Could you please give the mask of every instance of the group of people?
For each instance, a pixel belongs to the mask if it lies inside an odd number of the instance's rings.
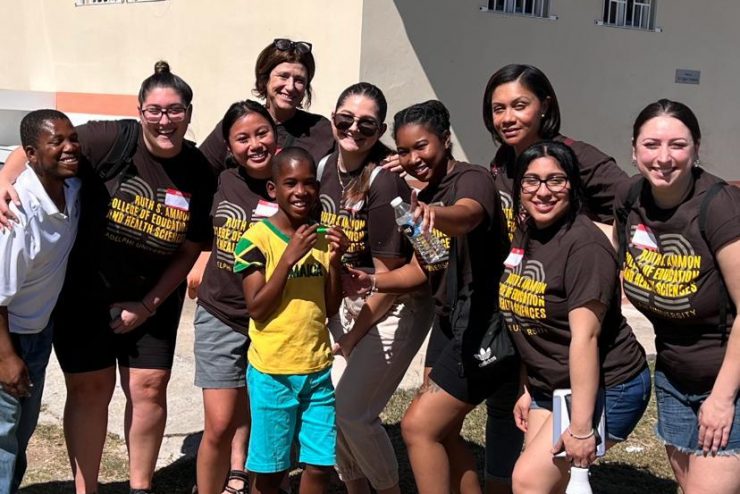
[[[255,65],[255,93],[262,101],[236,101],[199,148],[184,138],[192,112],[192,89],[161,61],[139,91],[139,121],[90,122],[74,129],[64,114],[50,110],[32,111],[21,125],[22,144],[0,172],[0,216],[9,231],[0,235],[0,253],[5,260],[0,288],[0,492],[16,492],[26,467],[25,448],[36,422],[52,341],[66,379],[65,436],[77,494],[95,493],[117,369],[126,398],[125,426],[132,494],[152,492],[152,478],[167,416],[166,394],[181,307],[187,293],[199,300],[195,317],[195,385],[203,389],[204,431],[196,462],[197,493],[279,493],[295,460],[304,464],[300,493],[324,492],[334,467],[350,494],[400,492],[396,454],[379,417],[430,330],[423,382],[400,426],[419,493],[481,493],[476,462],[459,433],[466,415],[485,400],[487,409],[485,492],[563,492],[571,466],[586,467],[596,459],[597,446],[624,442],[642,416],[650,396],[651,378],[645,355],[621,312],[622,291],[655,327],[657,355],[654,380],[658,409],[657,431],[683,492],[734,493],[740,491],[740,338],[735,316],[740,294],[740,263],[740,191],[700,168],[700,125],[687,105],[663,99],[643,108],[633,126],[633,163],[640,173],[631,178],[599,149],[561,134],[558,98],[544,73],[529,65],[507,65],[491,75],[483,95],[483,123],[499,147],[489,169],[454,159],[449,111],[440,101],[425,101],[393,115],[392,148],[383,143],[388,106],[381,89],[364,81],[342,91],[330,119],[308,112],[315,65],[311,43],[278,38],[261,52]],[[467,372],[465,336],[500,312],[519,356],[497,365],[494,379]],[[409,203],[423,231],[440,239],[449,250],[448,260],[426,263],[397,228],[391,202],[396,196]],[[570,425],[553,445],[553,392],[571,389]],[[607,437],[599,437],[596,424],[603,413]]]

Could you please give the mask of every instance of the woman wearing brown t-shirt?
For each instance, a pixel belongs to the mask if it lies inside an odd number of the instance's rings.
[[[431,321],[432,305],[427,289],[404,295],[374,293],[364,299],[345,297],[338,315],[330,319],[329,328],[336,342],[338,356],[332,372],[336,388],[336,408],[338,432],[337,468],[349,494],[368,492],[369,485],[380,494],[400,493],[398,465],[392,443],[378,417],[397,388],[424,340]],[[370,83],[360,82],[349,87],[340,94],[331,119],[338,150],[325,159],[321,177],[321,224],[342,228],[351,241],[342,261],[344,265],[379,273],[404,265],[411,250],[396,226],[391,201],[398,196],[408,200],[411,191],[398,175],[381,169],[377,164],[391,152],[379,139],[386,129],[387,102],[381,90]]]
[[[68,275],[54,313],[54,348],[65,376],[67,395],[64,417],[64,430],[77,492],[98,492],[98,474],[107,430],[108,408],[116,383],[117,364],[126,400],[125,432],[129,456],[129,479],[132,493],[149,493],[167,416],[166,393],[172,367],[178,323],[184,295],[182,282],[210,235],[208,212],[216,183],[201,153],[184,139],[191,116],[192,91],[185,81],[170,72],[167,62],[157,62],[154,74],[143,82],[139,94],[140,125],[136,125],[136,148],[110,181],[103,174],[109,155],[123,137],[124,124],[114,121],[90,122],[77,128],[85,159],[79,175],[82,181],[80,227],[69,262]],[[9,159],[2,176],[12,175],[13,163]]]
[[[313,56],[311,43],[286,39],[275,39],[272,43],[263,49],[256,60],[254,94],[265,101],[265,105],[277,126],[277,140],[278,150],[292,146],[305,148],[317,162],[334,148],[334,142],[330,122],[323,116],[304,111],[302,108],[310,106],[312,93],[311,83],[315,73],[315,61]],[[226,168],[227,147],[222,132],[222,122],[219,122],[211,133],[200,145],[200,149],[217,172]]]
[[[658,409],[657,434],[665,444],[670,463],[683,492],[708,492],[727,494],[740,492],[740,399],[740,318],[735,317],[740,295],[740,192],[699,167],[700,128],[694,112],[681,103],[663,99],[644,107],[633,125],[633,158],[640,173],[621,188],[615,201],[620,249],[624,251],[624,290],[627,297],[653,324],[656,335],[655,391]]]
[[[518,427],[525,433],[525,449],[515,466],[512,479],[514,492],[559,492],[564,489],[569,465],[586,468],[595,460],[598,441],[607,441],[607,446],[626,439],[641,417],[649,400],[650,378],[644,352],[621,313],[616,255],[609,241],[581,210],[583,199],[577,161],[571,149],[560,142],[544,141],[527,148],[518,158],[513,192],[514,206],[523,210],[501,280],[499,291],[499,305],[526,372],[522,394],[514,408],[514,417]],[[568,388],[572,390],[571,424],[553,448],[553,391]],[[594,426],[599,417],[597,403],[599,394],[605,394],[606,437],[598,438]],[[568,463],[552,455],[564,449]]]
[[[435,299],[435,318],[427,354],[424,383],[404,416],[401,427],[419,492],[476,494],[481,492],[474,458],[459,433],[465,416],[490,395],[495,394],[498,402],[506,402],[509,412],[517,398],[518,362],[501,363],[496,380],[461,374],[462,356],[454,337],[449,318],[450,306],[446,291],[448,262],[444,260],[433,264],[422,264],[416,254],[409,263],[392,271],[371,276],[353,270],[356,280],[362,285],[384,292],[397,293],[428,282]],[[508,240],[492,177],[484,167],[456,161],[452,156],[449,112],[440,101],[428,101],[403,109],[394,116],[394,134],[400,162],[405,171],[427,185],[412,204],[418,218],[423,218],[422,228],[430,230],[447,244],[455,237],[459,293],[472,289],[473,294],[470,311],[480,315],[483,321],[494,310],[498,284]],[[506,447],[500,452],[501,460],[512,464],[520,449],[513,438],[513,448]],[[459,319],[468,319],[462,313]]]
[[[271,164],[277,148],[275,124],[267,110],[257,101],[247,100],[232,104],[223,117],[223,137],[228,144],[230,166],[220,174],[211,212],[213,227],[213,242],[198,291],[198,304],[194,319],[195,385],[203,389],[204,429],[197,456],[197,491],[202,494],[221,494],[226,479],[227,492],[246,492],[249,484],[245,469],[249,428],[249,406],[246,385],[249,313],[244,299],[241,277],[233,272],[235,243],[251,225],[277,212],[277,205],[268,195],[266,185],[272,173]]]
[[[585,193],[584,210],[596,222],[612,224],[612,206],[617,184],[625,180],[628,176],[619,167],[614,160],[590,144],[568,138],[560,134],[561,117],[557,97],[549,80],[538,68],[529,65],[511,64],[501,68],[490,77],[483,95],[483,118],[486,128],[499,146],[491,165],[508,222],[510,235],[514,232],[515,219],[512,207],[512,182],[516,172],[515,167],[516,159],[521,152],[535,142],[547,139],[563,142],[572,148],[578,160],[579,172]]]
[[[550,82],[544,73],[534,66],[518,64],[510,64],[499,69],[490,77],[484,92],[482,109],[484,123],[493,140],[499,147],[491,163],[491,167],[511,239],[516,228],[516,216],[513,206],[513,180],[516,173],[516,159],[521,152],[535,142],[546,139],[564,142],[573,150],[578,160],[579,171],[585,194],[584,207],[590,217],[600,223],[600,227],[610,236],[609,226],[612,222],[612,205],[617,184],[627,179],[627,175],[618,166],[614,160],[590,144],[568,138],[560,134],[561,116],[557,97]],[[487,451],[496,451],[509,442],[509,438],[501,436],[500,431],[513,426],[508,423],[510,414],[488,403]],[[486,463],[488,478],[488,493],[495,494],[511,492],[506,480],[511,477],[511,466],[488,456]]]

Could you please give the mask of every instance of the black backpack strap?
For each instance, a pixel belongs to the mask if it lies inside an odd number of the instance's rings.
[[[615,224],[614,226],[617,230],[618,246],[618,264],[621,268],[625,262],[629,235],[629,225],[627,220],[632,209],[636,203],[642,191],[646,179],[640,179],[631,186],[625,199],[621,207],[615,211]]]
[[[721,344],[724,345],[727,339],[727,312],[730,301],[725,282],[716,260],[712,253],[715,265],[719,273],[719,323],[718,327],[722,336]],[[706,225],[709,206],[712,200],[722,188],[728,184],[723,180],[712,185],[705,194],[700,206],[698,221],[701,236],[707,245],[711,250],[706,233]]]
[[[136,149],[138,138],[141,128],[139,122],[133,119],[124,119],[118,121],[119,133],[113,145],[108,153],[96,169],[98,176],[104,181],[111,194],[117,189],[125,173],[131,165]],[[114,183],[109,186],[108,182],[116,179]]]

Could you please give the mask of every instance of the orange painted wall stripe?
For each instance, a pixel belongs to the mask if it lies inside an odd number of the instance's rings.
[[[132,116],[138,116],[137,110],[138,102],[137,96],[131,95],[102,94],[86,93],[58,92],[56,95],[56,108],[64,112],[109,115]]]

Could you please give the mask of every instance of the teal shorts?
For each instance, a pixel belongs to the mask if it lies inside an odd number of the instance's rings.
[[[247,369],[247,383],[250,397],[251,425],[248,451],[247,470],[257,473],[275,473],[287,470],[291,467],[291,450],[294,439],[299,445],[298,462],[314,466],[334,466],[336,457],[336,430],[334,389],[331,380],[331,368],[311,374],[293,375],[264,374],[250,365]]]

